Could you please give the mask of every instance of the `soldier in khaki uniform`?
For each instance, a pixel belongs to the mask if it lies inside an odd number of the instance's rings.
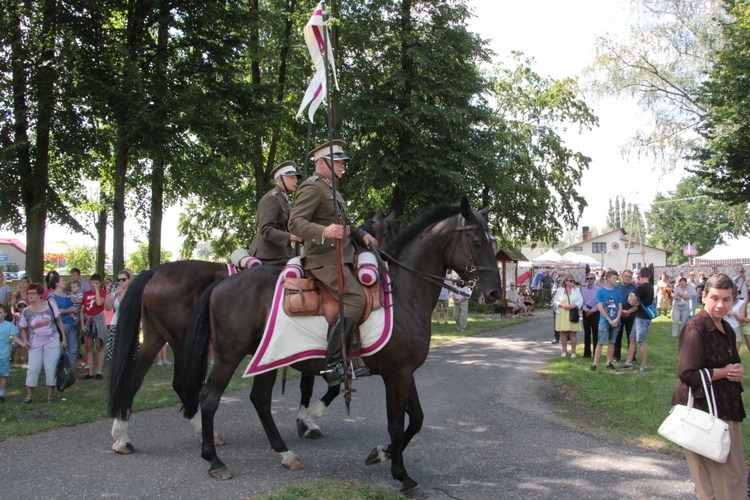
[[[343,325],[339,320],[329,331],[325,379],[332,385],[337,385],[344,374],[342,363],[341,327],[345,329],[346,342],[349,347],[365,304],[363,292],[353,270],[353,265],[356,252],[355,242],[364,245],[376,243],[376,239],[347,220],[345,202],[337,190],[337,202],[342,219],[339,224],[334,223],[333,191],[331,181],[332,175],[340,178],[349,159],[344,153],[345,141],[333,140],[333,148],[327,143],[316,148],[310,154],[315,163],[315,174],[300,185],[289,222],[290,233],[302,237],[305,243],[303,266],[328,288],[334,296],[338,296],[335,240],[340,240],[343,251],[345,288],[343,295],[344,311]],[[365,367],[354,373],[358,376],[364,375],[367,371]]]
[[[292,161],[285,161],[272,170],[271,174],[274,178],[275,186],[261,198],[256,214],[257,232],[248,251],[250,255],[259,259],[266,265],[284,266],[288,260],[294,256],[294,251],[291,246],[291,242],[302,242],[301,238],[290,233],[288,228],[291,206],[288,195],[295,191],[298,180],[301,176],[296,169],[296,163]]]

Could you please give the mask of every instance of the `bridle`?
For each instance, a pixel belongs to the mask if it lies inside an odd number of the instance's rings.
[[[469,297],[471,293],[467,293],[453,286],[446,283],[446,281],[451,282],[461,287],[466,286],[473,290],[479,280],[478,271],[492,271],[496,269],[488,266],[476,266],[473,257],[472,248],[468,232],[469,230],[479,228],[478,224],[466,225],[466,219],[458,213],[455,231],[457,233],[450,247],[447,262],[451,261],[460,244],[466,247],[468,256],[466,260],[466,266],[459,278],[450,278],[434,275],[417,270],[396,259],[395,257],[379,247],[372,246],[370,247],[376,254],[380,261],[380,254],[389,262],[391,262],[431,283],[436,284],[458,294]]]

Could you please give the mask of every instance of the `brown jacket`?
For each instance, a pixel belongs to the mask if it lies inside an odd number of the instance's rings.
[[[276,265],[282,265],[295,255],[291,245],[288,224],[291,210],[291,206],[282,189],[276,186],[262,197],[258,206],[256,215],[257,231],[248,253],[267,264]]]
[[[305,247],[303,265],[305,269],[317,269],[332,266],[331,272],[335,274],[335,239],[323,239],[323,232],[327,226],[334,222],[333,192],[329,180],[319,175],[313,175],[298,187],[295,204],[292,210],[289,222],[290,232],[304,239]],[[344,262],[350,264],[354,262],[356,250],[355,241],[363,245],[364,236],[368,234],[346,219],[345,201],[337,191],[338,204],[340,212],[344,220],[341,224],[349,228],[350,236],[345,235],[341,242],[343,249]]]
[[[678,383],[672,399],[673,404],[687,404],[689,385],[692,389],[695,400],[695,407],[704,411],[708,410],[700,376],[698,370],[706,367],[713,376],[713,368],[722,368],[731,363],[739,363],[740,359],[736,346],[735,333],[729,324],[722,320],[723,328],[726,334],[718,330],[710,316],[704,309],[688,321],[681,332],[678,350]],[[746,417],[741,396],[743,389],[741,383],[722,378],[712,382],[716,402],[718,417],[725,420],[741,422]]]

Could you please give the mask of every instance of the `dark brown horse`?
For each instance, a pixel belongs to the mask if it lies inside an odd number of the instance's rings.
[[[228,277],[227,265],[205,261],[187,260],[167,263],[150,270],[139,273],[129,287],[118,313],[118,326],[113,357],[110,370],[109,415],[113,420],[112,435],[115,440],[112,449],[121,454],[128,454],[136,451],[128,435],[128,425],[134,397],[161,348],[167,343],[171,346],[175,359],[173,387],[177,395],[182,394],[179,385],[183,377],[185,359],[183,353],[183,339],[196,303],[200,295],[211,285]],[[326,407],[340,394],[337,387],[331,388],[313,408],[309,407],[313,391],[314,375],[303,374],[300,384],[301,400],[297,425],[301,437],[322,437],[316,422]],[[394,235],[394,214],[384,218],[379,211],[373,218],[366,221],[362,228],[374,236],[382,246],[387,246]],[[195,431],[200,433],[200,418],[192,418],[191,422]],[[139,354],[135,355],[141,328],[143,332],[143,342]],[[217,437],[216,444],[222,444]]]
[[[402,493],[421,497],[420,485],[407,474],[403,459],[403,451],[422,426],[423,415],[413,374],[424,362],[428,354],[431,332],[431,315],[439,297],[441,280],[448,268],[456,270],[464,280],[472,280],[488,300],[500,299],[502,288],[484,212],[472,211],[465,198],[460,207],[437,207],[423,214],[391,243],[391,252],[402,264],[390,263],[390,270],[393,283],[394,323],[391,339],[380,351],[363,359],[373,374],[382,376],[386,390],[388,426],[391,443],[386,447],[376,447],[367,459],[367,465],[391,458],[391,475],[402,483]],[[205,291],[199,301],[185,341],[187,357],[194,361],[183,384],[183,400],[194,400],[193,394],[199,390],[203,437],[202,455],[210,464],[210,475],[222,479],[232,478],[231,473],[217,455],[213,439],[213,421],[222,395],[239,363],[258,348],[271,307],[278,270],[261,266],[229,278]],[[282,464],[289,468],[302,468],[302,463],[286,445],[280,435],[271,414],[272,391],[276,378],[275,370],[255,376],[250,397],[273,449],[282,456]],[[205,332],[209,328],[214,342],[215,364],[205,384],[208,337]],[[305,373],[319,373],[323,368],[323,359],[312,359],[292,365]],[[428,282],[418,275],[415,271],[439,277],[435,282]],[[187,418],[197,410],[196,406],[185,408]],[[405,417],[408,413],[410,421],[405,429]]]

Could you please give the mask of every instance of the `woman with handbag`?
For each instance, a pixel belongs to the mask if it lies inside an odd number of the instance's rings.
[[[701,379],[700,370],[708,369],[716,402],[716,412],[719,418],[728,424],[730,437],[730,450],[726,463],[720,463],[684,448],[697,496],[701,499],[727,499],[746,500],[747,478],[740,424],[745,417],[741,394],[743,390],[741,383],[744,373],[736,346],[735,332],[723,317],[733,308],[737,298],[737,289],[731,278],[724,274],[717,274],[707,280],[702,296],[704,307],[698,314],[687,322],[680,335],[678,351],[678,383],[672,400],[673,404],[687,405],[689,388],[693,395],[695,408],[709,412],[706,396]]]
[[[576,357],[577,332],[581,330],[580,309],[583,305],[583,298],[578,288],[575,284],[575,277],[571,274],[566,274],[561,285],[557,290],[553,299],[553,303],[555,311],[555,330],[560,332],[560,341],[562,349],[561,357],[567,357],[567,344],[568,338],[570,338],[571,350],[571,359]]]
[[[44,366],[47,390],[47,403],[52,403],[56,381],[56,372],[57,364],[61,354],[61,348],[66,349],[67,343],[64,329],[56,302],[42,299],[45,289],[40,283],[30,283],[26,294],[30,304],[23,311],[19,319],[18,327],[21,333],[23,347],[29,349],[29,357],[26,379],[26,398],[23,403],[28,404],[32,403],[34,389],[37,385],[42,365]]]

